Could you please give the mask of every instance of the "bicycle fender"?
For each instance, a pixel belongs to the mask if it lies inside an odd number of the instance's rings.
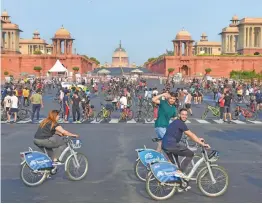
[[[66,160],[64,167],[65,167],[65,171],[67,171],[67,166],[69,159],[73,156],[75,155],[72,154],[69,156],[68,157]],[[77,155],[77,152],[74,153]]]
[[[22,165],[27,161],[24,160],[19,164]]]
[[[201,173],[206,170],[208,170],[208,167],[206,166],[204,167],[199,171],[197,176],[196,179],[196,184],[198,180],[198,178],[200,174]],[[210,167],[219,166],[218,164],[210,164]]]

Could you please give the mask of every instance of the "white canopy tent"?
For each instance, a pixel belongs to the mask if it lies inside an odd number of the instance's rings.
[[[50,72],[66,72],[67,75],[68,73],[68,71],[62,64],[58,59],[55,64],[49,71]]]

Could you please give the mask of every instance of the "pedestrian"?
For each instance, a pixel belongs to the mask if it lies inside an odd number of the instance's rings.
[[[40,89],[37,89],[36,93],[32,94],[32,97],[31,95],[30,100],[32,104],[32,115],[31,119],[33,123],[35,112],[37,115],[37,121],[39,121],[40,109],[44,107],[44,106],[42,98],[41,91]]]
[[[23,106],[29,106],[29,98],[30,92],[28,88],[26,86],[23,90],[23,100],[24,98],[23,102]],[[27,103],[27,105],[24,104]]]
[[[69,98],[70,92],[65,92],[65,94],[63,98],[63,102],[64,114],[64,122],[67,123],[68,123],[69,115],[70,108],[69,103]]]
[[[3,102],[5,111],[6,111],[7,117],[7,123],[10,123],[10,115],[9,111],[10,113],[11,103],[11,94],[12,96],[11,92],[7,92],[5,97],[4,98]]]
[[[186,94],[185,101],[185,108],[188,109],[186,110],[190,112],[191,116],[193,115],[192,112],[191,106],[192,96],[189,92],[186,91],[188,90],[184,90],[185,96]]]
[[[73,122],[80,123],[80,107],[79,107],[81,99],[80,98],[78,95],[78,92],[74,92],[71,103],[72,103],[72,110],[73,118]],[[77,115],[77,121],[76,118],[76,113]]]
[[[163,138],[166,132],[166,128],[168,127],[170,119],[172,118],[174,119],[176,118],[176,114],[175,99],[176,101],[175,94],[173,93],[164,93],[153,97],[152,102],[159,105],[158,111],[157,118],[155,122],[155,131],[157,135],[158,138],[161,139]],[[158,144],[156,151],[161,152],[162,141],[159,141]],[[164,96],[165,100],[162,99]]]
[[[12,94],[10,99],[11,99],[10,113],[12,113],[10,114],[14,113],[14,123],[16,123],[18,110],[18,96],[17,98],[15,90]]]
[[[223,116],[224,110],[225,101],[224,96],[226,95],[222,94],[221,93],[219,100],[218,98],[218,103],[220,110],[220,120],[223,120]]]
[[[224,98],[225,101],[224,106],[224,122],[226,122],[227,118],[227,116],[229,116],[229,120],[228,122],[230,123],[232,119],[231,110],[232,97],[229,93],[229,91],[227,91]]]

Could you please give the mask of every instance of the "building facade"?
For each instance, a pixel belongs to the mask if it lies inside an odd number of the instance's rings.
[[[69,74],[73,72],[72,67],[79,67],[79,73],[82,74],[93,70],[96,66],[94,62],[80,55],[73,54],[73,42],[74,40],[71,36],[70,32],[66,30],[63,26],[55,32],[55,34],[52,40],[52,44],[48,45],[45,40],[41,39],[39,31],[34,31],[32,39],[20,39],[20,30],[18,25],[11,23],[10,17],[5,10],[1,15],[2,29],[1,64],[2,78],[4,77],[3,73],[7,70],[10,75],[19,78],[21,73],[25,72],[29,74],[38,74],[34,71],[34,67],[39,66],[42,68],[41,73],[42,76],[46,76],[49,70],[56,62],[59,59],[68,70]]]
[[[262,18],[244,18],[239,21],[237,16],[234,16],[231,21],[233,22],[228,26],[230,27],[223,28],[220,34],[222,39],[222,43],[212,42],[208,42],[206,34],[202,34],[200,42],[195,43],[193,50],[192,48],[193,40],[189,32],[185,31],[184,29],[177,34],[175,40],[173,40],[174,50],[174,56],[166,56],[157,60],[152,63],[147,63],[145,66],[153,72],[168,75],[168,68],[174,68],[174,73],[182,73],[183,76],[200,76],[205,74],[205,69],[210,67],[212,71],[210,75],[218,77],[228,77],[232,70],[240,71],[241,70],[254,70],[257,72],[262,72],[262,37],[261,33],[262,23]]]

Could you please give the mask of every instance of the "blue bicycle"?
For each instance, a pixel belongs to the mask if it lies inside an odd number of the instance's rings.
[[[88,161],[86,156],[82,154],[75,151],[75,149],[81,148],[81,140],[69,137],[65,137],[65,139],[67,146],[59,157],[59,161],[62,161],[62,163],[58,165],[54,165],[51,158],[47,154],[46,150],[43,146],[44,152],[34,151],[29,147],[29,151],[19,153],[22,160],[21,165],[21,171],[20,175],[23,182],[28,186],[35,186],[39,185],[43,183],[45,179],[50,177],[50,175],[56,175],[59,165],[65,165],[65,171],[67,175],[70,179],[75,181],[83,179],[86,175],[88,170]]]

